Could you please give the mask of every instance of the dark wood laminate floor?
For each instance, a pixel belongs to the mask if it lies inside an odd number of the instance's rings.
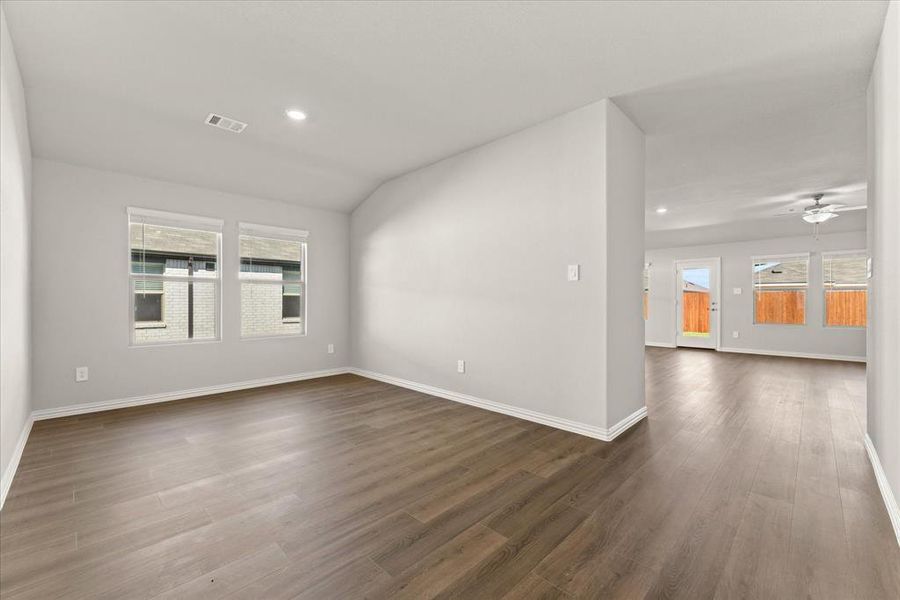
[[[0,592],[3,598],[467,598],[900,598],[900,555],[863,446],[865,367],[856,364],[714,353],[706,351],[647,349],[647,419],[610,444],[349,375],[183,401],[36,423],[0,520]]]

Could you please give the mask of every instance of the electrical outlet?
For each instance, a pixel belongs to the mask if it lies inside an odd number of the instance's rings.
[[[89,370],[87,366],[84,366],[75,368],[75,382],[83,382],[88,381],[89,377]]]
[[[328,344],[327,348],[327,352],[330,354],[334,354],[335,350],[334,349],[334,344]]]
[[[735,330],[736,331],[732,331],[732,337],[736,339],[740,337],[740,335],[739,331]]]
[[[457,363],[457,372],[460,373],[465,373],[465,360],[458,360]]]
[[[567,274],[568,281],[576,281],[580,280],[580,264],[574,264],[572,265],[568,265]]]

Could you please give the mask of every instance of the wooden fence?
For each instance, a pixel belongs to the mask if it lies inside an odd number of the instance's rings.
[[[755,292],[755,324],[805,324],[805,300],[806,294],[805,290],[768,290]]]
[[[805,324],[805,291],[801,290],[756,291],[756,324]],[[828,290],[825,295],[826,313],[825,325],[830,326],[865,327],[867,316],[866,312],[867,294],[866,290]],[[687,333],[709,333],[709,294],[704,292],[684,291],[682,304],[683,316],[683,331]],[[644,301],[645,319],[647,314],[647,299],[645,294]]]
[[[865,327],[866,323],[867,290],[827,290],[826,295],[826,325],[831,326]]]
[[[683,309],[682,331],[686,333],[709,333],[709,292],[704,292],[684,291],[682,305]]]
[[[805,291],[796,290],[788,291],[773,291],[756,291],[756,324],[805,324]],[[831,326],[864,327],[866,323],[866,308],[867,294],[866,290],[827,290],[825,294],[826,313],[825,324]]]

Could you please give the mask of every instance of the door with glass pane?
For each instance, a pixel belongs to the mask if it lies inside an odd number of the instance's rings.
[[[719,259],[706,259],[676,262],[676,311],[677,333],[676,342],[678,346],[716,349],[718,345],[719,331]]]

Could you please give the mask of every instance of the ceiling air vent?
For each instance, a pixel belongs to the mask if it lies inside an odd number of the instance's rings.
[[[247,127],[247,123],[242,122],[220,115],[211,112],[207,117],[205,122],[209,125],[235,133],[240,133]]]

